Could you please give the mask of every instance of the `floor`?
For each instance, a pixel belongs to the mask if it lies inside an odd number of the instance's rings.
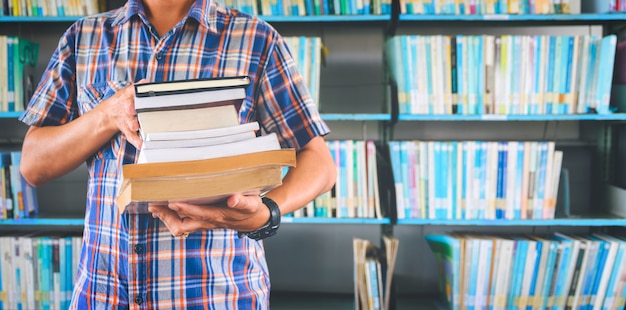
[[[354,309],[354,305],[353,296],[347,295],[339,295],[325,294],[321,295],[315,294],[316,295],[297,293],[272,293],[271,302],[271,310],[316,310],[320,309],[325,310],[350,310]],[[436,310],[440,309],[431,302],[420,302],[419,299],[407,298],[399,298],[395,310]]]

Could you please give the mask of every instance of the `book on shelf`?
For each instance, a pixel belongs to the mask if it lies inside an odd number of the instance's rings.
[[[0,112],[10,112],[23,111],[33,93],[36,83],[35,78],[39,78],[35,74],[38,57],[39,44],[24,38],[15,36],[0,35],[0,85],[4,85],[0,90]]]
[[[170,201],[182,201],[199,204],[207,204],[219,202],[236,193],[247,194],[260,194],[282,184],[283,167],[295,166],[295,151],[291,149],[276,149],[267,151],[257,151],[238,155],[217,157],[209,159],[172,162],[163,162],[125,165],[122,167],[123,181],[115,201],[122,212],[139,213],[147,213],[148,203],[164,203]]]
[[[21,151],[11,151],[9,152],[0,152],[0,218],[7,219],[16,219],[35,216],[38,211],[38,201],[35,188],[24,179],[20,172]]]
[[[365,239],[353,238],[354,279],[355,310],[389,309],[392,296],[392,283],[399,242],[396,238],[385,235],[383,238],[383,247],[380,248],[370,241]]]
[[[573,236],[556,233],[551,236],[527,235],[486,235],[467,233],[453,233],[426,235],[425,238],[437,260],[440,277],[440,291],[446,299],[450,309],[474,308],[487,309],[550,309],[558,307],[560,309],[611,309],[622,308],[624,304],[623,294],[625,294],[622,277],[624,257],[623,255],[624,235],[596,234]]]

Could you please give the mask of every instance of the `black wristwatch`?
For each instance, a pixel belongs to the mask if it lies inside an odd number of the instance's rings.
[[[270,211],[270,218],[267,224],[260,228],[256,230],[248,232],[238,232],[238,236],[240,237],[246,236],[254,240],[259,240],[267,238],[275,235],[279,227],[281,219],[281,213],[277,203],[270,198],[266,197],[262,197],[262,202],[267,206]]]

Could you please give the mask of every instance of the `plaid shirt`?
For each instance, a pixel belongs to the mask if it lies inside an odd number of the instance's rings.
[[[64,33],[21,121],[32,126],[55,126],[65,124],[87,112],[130,82],[145,78],[149,81],[162,81],[209,77],[248,75],[253,82],[240,109],[240,122],[258,121],[265,131],[278,133],[282,146],[299,148],[316,136],[326,134],[329,130],[320,117],[282,38],[271,26],[253,17],[225,8],[210,0],[196,0],[186,18],[161,37],[156,34],[147,19],[140,0],[129,0],[124,7],[79,20]],[[120,214],[113,201],[121,182],[119,173],[121,165],[135,162],[137,150],[118,133],[110,142],[95,153],[87,162],[89,173],[85,224],[79,270],[71,304],[71,309],[234,309],[263,309],[269,306],[269,280],[262,242],[237,237],[236,231],[222,229],[193,233],[187,238],[173,237],[163,224],[149,215]]]

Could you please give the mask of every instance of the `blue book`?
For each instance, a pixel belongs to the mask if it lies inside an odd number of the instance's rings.
[[[400,141],[390,141],[388,143],[390,154],[391,163],[394,182],[395,196],[395,202],[397,209],[397,216],[399,219],[403,219],[406,213],[405,212],[403,203],[404,199],[402,179],[401,163],[400,156]]]
[[[557,233],[554,236],[555,240],[559,241],[563,247],[557,264],[558,269],[555,273],[554,284],[550,292],[553,302],[549,305],[553,310],[562,309],[565,305],[565,300],[567,296],[570,285],[574,267],[578,256],[580,243],[565,235]]]
[[[15,63],[15,46],[17,46],[17,37],[13,36],[7,36],[7,85],[6,85],[8,93],[8,112],[18,111],[15,102],[15,83],[16,85],[15,76]]]
[[[468,190],[468,185],[472,180],[470,175],[468,171],[468,167],[470,167],[469,156],[470,148],[469,146],[471,142],[464,141],[457,143],[461,149],[462,157],[461,166],[457,168],[461,170],[461,184],[457,186],[461,186],[459,200],[461,205],[457,205],[459,215],[458,219],[468,219],[467,209],[468,205],[468,199],[469,195]]]
[[[5,300],[6,299],[2,298],[0,300],[0,310],[4,310],[8,308],[5,305]],[[8,289],[8,287],[3,286],[3,282],[5,281],[0,281],[0,292],[3,292],[3,295]],[[6,277],[2,272],[3,269],[0,264],[0,279],[2,279]],[[2,241],[1,242],[2,237],[0,237],[0,245]],[[4,251],[0,251],[0,254],[4,253],[2,252]],[[0,154],[1,156],[1,152]],[[1,168],[1,164],[0,166]]]
[[[477,73],[476,52],[475,36],[465,36],[465,51],[466,55],[462,56],[465,58],[465,63],[464,74],[465,82],[463,94],[467,98],[464,98],[465,102],[464,114],[468,114],[472,115],[475,114],[477,102],[476,101],[476,85]]]
[[[611,111],[609,106],[610,102],[610,97],[613,75],[613,70],[615,58],[617,39],[616,35],[608,35],[601,40],[600,47],[599,64],[598,62],[599,70],[596,83],[596,100],[597,104],[596,109],[598,114],[609,114]]]
[[[480,243],[478,239],[471,237],[466,240],[466,247],[469,246],[471,247],[471,256],[465,258],[470,260],[470,266],[473,266],[470,268],[469,287],[465,289],[468,290],[467,299],[463,302],[467,304],[467,310],[480,310],[475,307],[477,295],[476,294],[477,285],[476,284],[478,280],[478,269],[480,249]]]
[[[427,89],[423,91],[426,95],[427,100],[426,101],[427,110],[422,112],[426,114],[434,114],[434,102],[431,102],[430,98],[432,98],[434,94],[434,83],[432,78],[433,76],[433,69],[432,62],[434,57],[432,57],[432,47],[431,40],[432,36],[424,36],[425,47],[426,69],[426,79]]]
[[[433,144],[434,156],[434,160],[432,164],[434,168],[434,180],[431,181],[434,182],[434,192],[435,194],[434,205],[428,207],[432,207],[434,211],[434,219],[444,219],[442,210],[443,201],[445,198],[445,180],[444,174],[445,164],[442,144],[445,142],[438,141],[434,141]]]
[[[538,303],[544,310],[547,306],[549,296],[551,288],[551,283],[553,283],[555,271],[558,268],[557,263],[561,254],[561,250],[557,241],[550,239],[545,239],[549,248],[548,258],[546,264],[545,274],[542,280],[541,290],[537,292],[538,299]]]
[[[567,98],[572,92],[571,88],[572,82],[572,72],[577,64],[576,63],[577,60],[573,60],[575,36],[563,36],[566,43],[566,48],[564,51],[564,56],[566,60],[565,65],[565,77],[561,85],[563,94],[566,95],[560,103],[561,108],[559,112],[561,114],[569,114],[573,112],[572,108]]]
[[[462,171],[462,166],[458,167],[459,146],[463,142],[451,141],[449,143],[450,147],[449,162],[449,167],[450,167],[448,179],[448,193],[447,195],[449,208],[448,217],[450,219],[459,219],[459,215],[460,213],[458,209],[460,208],[459,203],[458,205],[459,200],[457,187],[462,186],[457,181],[457,177],[461,169]]]
[[[44,237],[40,237],[40,241],[38,249],[38,264],[40,296],[41,304],[40,303],[41,309],[48,310],[52,307],[50,301],[51,301],[52,283],[52,241],[50,237]]]
[[[586,237],[589,239],[596,243],[597,243],[597,254],[593,255],[595,260],[594,262],[588,265],[588,272],[583,283],[583,287],[581,292],[582,302],[579,306],[591,309],[593,308],[591,296],[595,296],[598,294],[598,290],[609,252],[610,247],[610,243],[596,236],[591,235]]]
[[[514,202],[512,219],[521,219],[522,200],[524,171],[525,144],[525,142],[516,142],[517,148],[517,158],[515,172],[516,170],[515,177],[514,195],[513,204]]]
[[[620,279],[620,275],[624,272],[624,257],[626,254],[626,242],[623,238],[619,238],[609,237],[612,239],[616,239],[619,241],[619,245],[617,249],[617,253],[615,255],[615,261],[611,270],[609,281],[606,287],[605,301],[602,306],[602,310],[609,310],[614,305],[615,300],[619,298],[621,293],[617,289],[619,286]]]
[[[469,114],[467,108],[467,87],[466,85],[467,81],[466,77],[467,75],[467,71],[465,67],[466,50],[466,36],[460,35],[456,35],[456,76],[457,98],[457,114]]]
[[[352,180],[348,180],[347,165],[347,159],[348,155],[347,148],[348,141],[346,140],[339,141],[340,163],[340,168],[339,172],[341,176],[339,185],[340,193],[337,197],[338,204],[337,207],[337,218],[344,218],[348,217],[348,211],[347,198],[349,194],[348,191],[348,183]]]
[[[595,36],[588,36],[589,42],[589,52],[587,66],[588,66],[586,75],[581,77],[585,82],[585,88],[578,91],[585,92],[582,97],[581,95],[582,105],[579,101],[579,113],[592,113],[591,107],[595,107],[594,99],[595,87],[595,77],[597,72],[598,64],[599,39]]]
[[[514,253],[514,256],[511,280],[510,285],[510,289],[507,300],[507,305],[514,305],[516,297],[520,295],[521,293],[523,277],[525,272],[525,263],[527,258],[527,254],[529,242],[525,238],[519,237],[513,237],[516,241],[516,249]]]
[[[417,50],[411,46],[412,38],[411,36],[399,36],[400,46],[400,50],[398,50],[396,54],[399,59],[394,63],[397,67],[398,80],[399,108],[399,113],[402,114],[416,113],[411,109],[412,101],[411,95],[413,88],[414,72],[411,66],[404,65],[404,62],[414,63],[416,59],[414,56]],[[399,48],[396,45],[395,48]]]
[[[508,152],[507,146],[507,142],[498,142],[498,157],[497,168],[496,191],[496,219],[503,219],[507,216],[505,215],[506,209],[506,180]]]
[[[24,191],[23,186],[26,182],[24,181],[20,171],[21,153],[20,151],[10,151],[11,161],[10,171],[11,177],[11,187],[13,200],[13,204],[14,218],[18,219],[26,217],[26,211],[24,201]]]
[[[461,290],[460,292],[461,280],[461,241],[456,237],[446,234],[441,234],[437,235],[426,235],[425,239],[436,257],[439,268],[440,276],[439,278],[440,290],[446,298],[449,307],[453,309],[459,309],[461,305],[460,300]]]
[[[558,55],[557,51],[560,46],[559,41],[557,36],[549,36],[548,57],[546,61],[547,68],[546,77],[546,88],[545,113],[548,114],[554,114],[554,109],[556,93],[555,86],[555,79],[558,78],[558,66],[557,59],[556,55]]]
[[[399,151],[400,155],[400,169],[401,173],[402,197],[404,209],[404,218],[411,218],[411,215],[415,207],[414,202],[410,198],[411,191],[409,187],[409,166],[410,164],[407,157],[408,153],[408,143],[412,142],[404,141],[400,143],[400,147]]]
[[[545,262],[542,266],[542,255],[545,248],[547,248],[548,244],[545,239],[533,238],[532,243],[535,247],[535,258],[532,265],[532,273],[527,294],[530,299],[526,305],[525,309],[532,309],[533,299],[535,295],[538,286],[538,282],[541,280],[539,276],[541,271],[540,272],[540,268],[545,268]]]
[[[476,216],[475,218],[480,219],[485,219],[486,215],[487,207],[486,186],[487,174],[487,152],[488,146],[490,142],[484,141],[480,141],[477,149],[478,153],[476,157],[476,163],[475,168],[479,175],[479,201]]]

